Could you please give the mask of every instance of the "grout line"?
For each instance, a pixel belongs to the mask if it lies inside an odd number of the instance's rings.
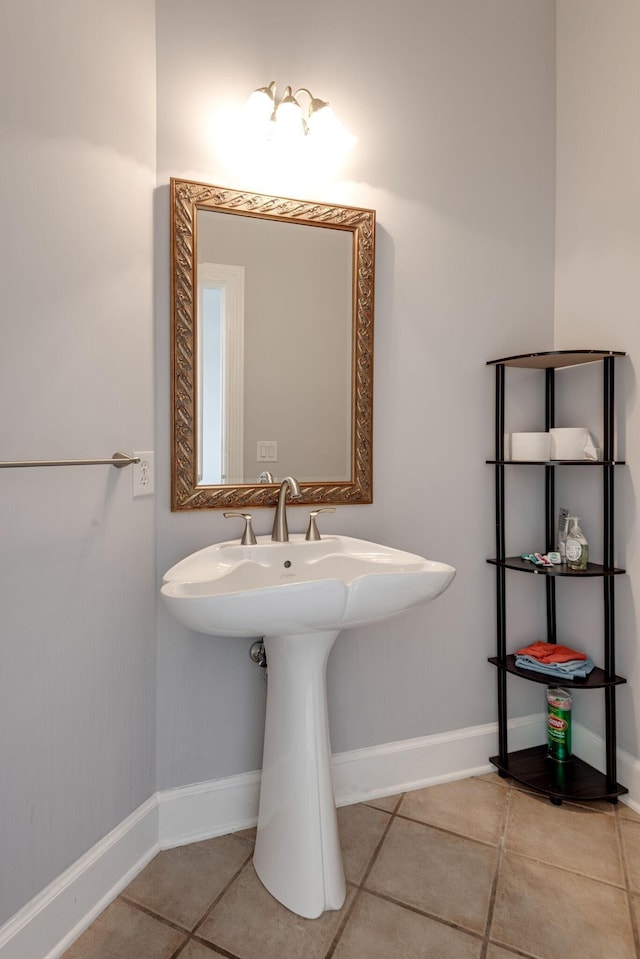
[[[392,809],[380,805],[376,805],[376,800],[369,800],[358,804],[363,805],[377,810],[377,811],[386,813],[393,816],[396,812],[405,794],[403,793],[398,795]],[[391,797],[383,797],[387,799]]]
[[[324,959],[330,959],[333,955],[344,930],[354,910],[356,904],[362,892],[361,887],[357,887],[352,901],[341,920],[334,936],[325,955]]]
[[[510,855],[516,858],[525,860],[532,862],[537,863],[550,869],[565,873],[571,876],[580,878],[625,892],[625,881],[617,882],[597,876],[595,876],[583,870],[573,869],[548,860],[514,850],[510,850]]]
[[[253,852],[251,851],[224,887],[213,899],[201,917],[191,929],[165,917],[151,908],[140,903],[121,893],[118,898],[134,908],[169,927],[176,931],[184,933],[188,938],[178,947],[178,951],[173,954],[169,959],[177,959],[183,949],[187,946],[190,939],[204,923],[212,910],[234,882],[252,857]],[[229,953],[222,953],[234,959],[240,959]],[[213,947],[213,943],[202,940],[203,943]]]
[[[200,945],[209,949],[213,955],[217,955],[225,957],[225,959],[243,959],[240,955],[229,951],[220,946],[215,946],[210,942],[196,935],[195,935],[188,941],[193,941]]]
[[[172,954],[168,959],[176,959],[180,956],[191,940],[189,936]]]
[[[622,819],[616,804],[615,811],[616,834],[619,852],[622,864],[628,906],[636,957],[640,959],[640,938],[636,920],[633,902],[633,892],[630,879],[626,854],[622,834]]]
[[[191,931],[186,927],[181,925],[146,906],[136,901],[121,893],[118,899],[123,902],[152,918],[171,928],[188,936]]]
[[[518,957],[521,959],[539,959],[539,955],[523,951],[517,947],[504,945],[498,942],[494,942],[490,941],[492,945],[496,945],[499,949],[504,950],[509,957],[512,955]]]
[[[404,910],[436,922],[447,927],[466,934],[468,936],[478,941],[483,942],[484,934],[424,909],[373,889],[368,889],[361,890],[371,896],[399,907]]]
[[[398,814],[397,818],[420,826],[425,827],[455,838],[461,839],[487,847],[494,849],[498,846],[498,842],[483,839],[441,826],[435,823],[417,819],[406,815]]]
[[[373,852],[368,865],[365,870],[358,885],[363,888],[374,866],[386,838],[394,821],[397,816],[397,811],[405,794],[401,794],[398,799],[393,811],[389,815],[389,820]]]
[[[179,958],[192,940],[190,935],[177,949],[168,959],[179,959]]]
[[[489,943],[490,932],[492,924],[496,900],[499,875],[505,852],[506,839],[506,835],[511,807],[512,793],[512,786],[509,787],[506,798],[503,822],[500,836],[498,841],[496,863],[492,884],[485,924],[485,930],[479,959],[486,959]]]
[[[200,920],[196,922],[191,931],[194,936],[207,919],[212,911],[236,880],[247,865],[252,860],[253,854],[253,850],[251,850],[243,862],[223,888],[215,897],[203,914]]]
[[[331,943],[325,955],[324,959],[331,959],[337,947],[338,943],[351,916],[362,891],[365,883],[373,867],[387,835],[396,816],[396,812],[402,800],[404,794],[400,794],[397,801],[394,806],[393,810],[389,815],[389,819],[377,844],[371,856],[369,863],[364,872],[357,886],[353,900],[340,923]],[[380,810],[378,811],[388,812],[388,810]]]

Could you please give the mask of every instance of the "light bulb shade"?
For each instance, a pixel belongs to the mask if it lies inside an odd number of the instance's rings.
[[[245,109],[250,118],[257,123],[266,123],[271,119],[274,109],[274,100],[273,93],[270,87],[263,87],[253,91],[246,103]]]
[[[339,149],[346,150],[350,148],[357,142],[357,138],[352,135],[340,121],[328,103],[320,100],[313,100],[310,106],[310,112],[308,124],[310,132],[315,139],[322,140],[323,144]]]
[[[289,140],[296,140],[304,136],[305,132],[305,123],[301,107],[295,98],[290,93],[285,95],[275,111],[276,133],[279,138],[285,138]]]
[[[308,109],[309,119],[311,120],[314,115],[320,113],[320,111],[331,108],[328,102],[318,98],[312,97],[309,104]]]

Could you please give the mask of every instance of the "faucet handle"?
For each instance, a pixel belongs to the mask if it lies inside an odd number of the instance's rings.
[[[335,513],[335,507],[324,507],[310,512],[309,517],[309,524],[306,532],[305,541],[319,541],[321,538],[316,522],[316,517],[319,513],[326,512]]]
[[[239,512],[226,512],[223,514],[225,518],[240,517],[245,520],[245,526],[241,541],[241,545],[256,545],[257,541],[252,526],[252,514]]]

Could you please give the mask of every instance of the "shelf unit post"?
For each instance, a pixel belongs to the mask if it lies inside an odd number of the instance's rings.
[[[505,487],[504,444],[505,364],[497,364],[495,368],[495,500],[496,532],[496,555],[499,560],[505,560]],[[504,567],[497,566],[496,573],[497,654],[501,662],[506,661],[506,571]],[[502,669],[497,671],[498,729],[498,749],[501,760],[506,763],[508,754],[507,729],[507,673]]]
[[[615,391],[614,358],[610,355],[603,360],[603,536],[604,566],[608,569],[614,569],[614,413]],[[607,679],[613,679],[615,675],[615,584],[613,575],[604,576],[603,584],[604,600],[604,668]],[[615,685],[605,689],[605,728],[606,750],[606,773],[608,788],[614,790],[617,778],[617,751]]]
[[[546,548],[547,552],[556,548],[558,544],[554,544],[555,532],[555,466],[547,464],[545,468],[545,484]],[[552,577],[546,577],[546,600],[547,642],[555,644],[557,640],[556,623],[556,582]],[[545,370],[545,429],[548,433],[555,425],[555,370],[551,367]]]

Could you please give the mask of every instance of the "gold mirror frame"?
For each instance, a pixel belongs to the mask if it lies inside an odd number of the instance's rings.
[[[351,481],[301,483],[302,498],[295,505],[312,504],[350,505],[372,503],[373,322],[375,234],[375,210],[329,205],[233,190],[197,182],[172,178],[170,184],[171,206],[171,284],[172,306],[171,334],[172,392],[172,511],[272,506],[276,502],[279,484],[253,484],[208,486],[197,484],[197,318],[196,314],[197,214],[198,210],[210,210],[348,231],[353,234],[352,388],[351,419]]]

